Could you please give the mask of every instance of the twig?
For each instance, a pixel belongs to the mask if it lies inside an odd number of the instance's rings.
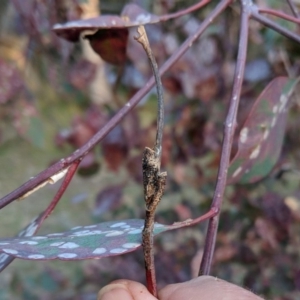
[[[239,47],[237,61],[234,78],[234,82],[229,109],[224,127],[224,133],[220,165],[218,172],[217,181],[212,203],[211,208],[215,208],[220,212],[226,186],[227,174],[230,158],[234,133],[236,125],[236,120],[244,73],[246,58],[248,38],[249,16],[250,14],[249,9],[251,2],[243,0],[245,1],[241,1],[242,5],[241,14],[241,25],[239,37]],[[219,213],[211,218],[208,225],[203,256],[199,272],[199,275],[209,275],[214,251],[219,218],[220,214]]]
[[[258,10],[252,10],[251,15],[252,18],[266,26],[278,32],[284,36],[293,40],[299,43],[300,43],[300,36],[297,34],[285,28],[269,19],[261,15],[256,11]]]
[[[147,286],[149,291],[157,298],[157,293],[154,261],[153,236],[154,220],[156,208],[162,197],[165,189],[167,173],[166,172],[160,173],[160,161],[161,155],[164,120],[164,113],[163,90],[161,80],[158,72],[158,68],[155,59],[151,50],[144,26],[139,26],[138,29],[139,36],[135,38],[143,47],[149,59],[152,68],[156,83],[158,99],[157,128],[156,140],[154,148],[155,149],[145,148],[143,155],[142,167],[143,169],[143,176],[144,194],[146,209],[145,223],[142,235],[143,242],[142,242],[144,254],[145,265]]]
[[[259,13],[263,13],[273,15],[280,18],[287,20],[291,22],[293,22],[299,25],[300,23],[300,19],[296,17],[291,16],[280,11],[274,10],[275,9],[263,8],[259,8]]]
[[[156,152],[156,157],[160,158],[161,154],[162,140],[163,135],[164,117],[164,112],[163,93],[163,89],[159,73],[158,67],[150,47],[147,35],[144,26],[139,26],[137,30],[140,35],[139,36],[135,38],[143,47],[149,59],[155,79],[158,98],[158,102],[157,123],[157,127],[156,142],[154,148],[155,154]]]
[[[144,87],[137,92],[116,114],[106,125],[102,128],[85,144],[66,158],[61,160],[50,167],[44,170],[28,181],[7,195],[0,199],[0,209],[4,207],[13,201],[19,198],[23,195],[32,190],[37,186],[46,181],[50,177],[69,166],[75,161],[82,158],[104,138],[141,100],[154,85],[154,77],[151,77]],[[160,75],[164,74],[192,45],[204,31],[213,21],[233,0],[222,0],[200,25],[196,33],[190,36],[162,66],[160,69]]]
[[[292,0],[287,0],[289,6],[291,10],[295,17],[299,18],[300,16],[298,10],[296,6],[293,2]]]
[[[165,21],[170,19],[177,18],[190,13],[201,8],[210,2],[212,1],[210,0],[203,0],[188,8],[171,14],[167,14],[165,15],[159,16],[160,21]]]

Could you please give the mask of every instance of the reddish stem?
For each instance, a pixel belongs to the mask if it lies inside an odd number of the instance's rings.
[[[216,207],[212,207],[208,212],[203,215],[199,217],[194,219],[190,219],[180,222],[176,222],[173,224],[168,226],[169,229],[170,227],[170,230],[182,228],[192,226],[200,223],[215,216],[219,213],[219,211]]]
[[[241,12],[241,25],[239,37],[239,45],[237,61],[234,78],[233,89],[229,109],[224,127],[224,133],[220,165],[218,173],[217,181],[211,208],[220,211],[226,186],[227,176],[234,133],[236,125],[236,121],[239,102],[244,74],[247,50],[250,9],[252,2],[243,0],[241,3],[242,7]],[[220,214],[219,213],[211,218],[209,222],[205,243],[204,251],[199,273],[199,275],[209,275],[214,251],[219,218]]]
[[[284,13],[283,12],[272,9],[264,8],[259,8],[259,12],[268,14],[273,15],[280,18],[293,22],[297,24],[300,24],[300,19],[299,19],[296,17],[291,16]]]
[[[148,289],[149,292],[155,297],[157,297],[157,286],[156,281],[155,268],[153,269],[147,270],[147,269],[145,270],[146,278],[146,285]]]
[[[66,174],[60,187],[52,201],[50,203],[46,210],[42,213],[39,221],[39,225],[38,227],[39,229],[45,219],[47,219],[50,214],[51,214],[63,195],[70,183],[75,174],[80,162],[80,160],[77,160],[70,166]]]
[[[190,13],[201,8],[210,2],[212,1],[210,0],[203,0],[198,3],[188,8],[175,13],[164,15],[163,15],[159,17],[160,21],[165,21],[170,19],[177,18]]]
[[[91,138],[88,142],[65,159],[61,159],[61,160],[45,170],[44,170],[35,177],[31,179],[7,195],[0,199],[0,209],[12,202],[33,189],[61,170],[69,166],[74,162],[82,158],[106,136],[139,102],[151,89],[155,85],[154,77],[152,76],[142,89],[141,89],[128,101],[126,105],[121,108],[114,117]],[[222,0],[201,24],[196,32],[187,39],[168,60],[164,63],[160,69],[160,75],[162,76],[192,45],[203,32],[212,22],[233,0]]]

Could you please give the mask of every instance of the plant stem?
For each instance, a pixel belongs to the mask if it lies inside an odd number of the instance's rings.
[[[299,43],[300,43],[300,36],[297,34],[285,28],[269,19],[259,14],[256,10],[252,10],[251,15],[252,18],[266,26],[276,31],[284,36],[293,40]]]
[[[163,136],[164,118],[164,108],[163,93],[163,89],[161,79],[159,73],[158,67],[149,44],[148,38],[144,26],[139,26],[137,30],[139,34],[139,36],[135,38],[143,47],[149,59],[155,80],[157,92],[158,100],[157,124],[157,129],[156,140],[154,148],[155,154],[159,159],[161,155],[162,141]]]
[[[186,9],[170,14],[163,15],[159,17],[160,21],[165,21],[171,19],[177,18],[190,13],[197,10],[201,8],[210,2],[212,1],[210,0],[203,0],[201,1],[200,1],[194,5]]]
[[[293,2],[292,0],[287,0],[289,6],[291,10],[295,17],[299,18],[300,17],[299,14],[298,10],[296,6]]]
[[[241,25],[239,37],[239,45],[237,61],[234,78],[234,81],[231,99],[229,109],[224,127],[224,133],[220,165],[218,172],[217,181],[212,203],[211,208],[215,208],[220,212],[226,186],[227,174],[234,133],[236,125],[236,119],[244,74],[246,58],[248,37],[249,17],[250,13],[248,7],[249,2],[245,1],[241,1],[242,8],[241,11]],[[209,221],[205,244],[204,251],[199,272],[199,275],[209,275],[214,251],[219,218],[220,214],[219,213],[213,217]]]
[[[149,291],[153,296],[157,297],[157,292],[155,272],[153,238],[153,234],[155,211],[160,201],[165,189],[167,172],[159,173],[159,166],[160,162],[158,157],[156,155],[155,151],[149,148],[145,148],[143,155],[143,174],[144,194],[146,206],[146,212],[144,228],[142,234],[142,243],[144,255],[146,277],[147,287]]]
[[[270,14],[283,19],[288,20],[288,21],[293,22],[299,25],[300,24],[300,20],[299,18],[288,15],[280,11],[275,10],[273,9],[259,8],[259,12],[262,13]]]
[[[141,100],[154,85],[154,77],[151,77],[142,89],[141,89],[113,116],[107,124],[103,127],[85,144],[66,158],[61,160],[50,167],[44,170],[7,195],[0,199],[0,209],[12,202],[41,184],[49,178],[63,169],[71,165],[75,161],[82,158],[104,138]],[[213,21],[233,0],[222,0],[200,25],[196,33],[192,34],[177,50],[162,66],[160,69],[160,75],[163,75],[192,45]]]
[[[150,293],[157,297],[157,289],[155,273],[153,235],[154,221],[156,208],[163,195],[166,183],[166,172],[160,174],[160,161],[161,155],[164,120],[164,112],[163,89],[156,62],[152,52],[144,26],[139,26],[137,30],[139,34],[139,36],[135,38],[143,47],[149,59],[153,72],[157,89],[158,101],[157,124],[156,142],[153,150],[149,148],[144,149],[142,165],[143,169],[143,176],[144,194],[146,209],[145,223],[142,235],[142,242],[144,254],[147,287]]]

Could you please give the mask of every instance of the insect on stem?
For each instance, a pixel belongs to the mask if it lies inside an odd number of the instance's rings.
[[[163,136],[164,116],[163,89],[156,62],[152,53],[144,26],[139,26],[138,29],[139,36],[135,38],[143,47],[149,59],[152,68],[156,83],[158,98],[157,134],[154,149],[146,147],[143,153],[143,158],[142,162],[143,174],[144,198],[146,206],[146,211],[145,222],[142,237],[142,242],[144,254],[146,277],[148,290],[157,298],[157,293],[154,261],[153,238],[154,221],[156,208],[161,199],[165,189],[167,173],[165,172],[160,173],[162,141]]]

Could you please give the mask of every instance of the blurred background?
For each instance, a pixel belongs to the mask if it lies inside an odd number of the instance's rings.
[[[1,198],[56,161],[67,156],[85,143],[144,85],[152,73],[142,48],[133,38],[136,29],[130,29],[125,62],[113,65],[102,60],[91,48],[87,40],[70,43],[56,36],[51,30],[54,24],[106,14],[119,14],[128,1],[88,0],[1,0],[0,5],[0,191]],[[166,121],[161,169],[168,171],[167,190],[158,208],[156,220],[166,224],[199,216],[208,210],[213,194],[220,154],[223,125],[229,103],[236,57],[239,27],[239,7],[234,5],[219,17],[181,59],[162,78],[165,89]],[[299,183],[300,161],[300,99],[296,96],[292,102],[282,154],[271,175],[257,184],[229,186],[226,190],[212,272],[213,275],[246,287],[268,298],[280,300],[300,298],[300,190]],[[46,220],[38,235],[67,230],[74,226],[91,224],[105,221],[144,217],[141,159],[143,148],[154,144],[156,125],[156,96],[154,88],[129,115],[82,161],[78,173],[52,215]],[[41,262],[16,260],[0,275],[0,299],[96,299],[96,292],[111,280],[121,278],[145,282],[142,249],[135,252],[111,258],[76,262],[57,261]],[[253,21],[251,25],[246,70],[238,121],[237,133],[258,95],[273,78],[281,75],[300,76],[300,49],[298,45]],[[159,286],[187,280],[197,275],[202,255],[206,224],[162,234],[156,238],[156,267]],[[201,22],[218,1],[213,1],[210,5],[191,14],[167,22],[146,26],[152,48],[159,66],[195,31]],[[0,212],[1,237],[13,237],[49,204],[60,183],[43,188],[24,200],[14,202]],[[143,0],[134,2],[145,9],[158,15],[174,12],[192,5],[193,1]],[[291,13],[285,1],[260,0],[258,4]],[[299,28],[279,19],[279,23],[299,33]],[[117,54],[119,47],[115,44],[109,51]],[[235,139],[233,153],[238,149]]]

